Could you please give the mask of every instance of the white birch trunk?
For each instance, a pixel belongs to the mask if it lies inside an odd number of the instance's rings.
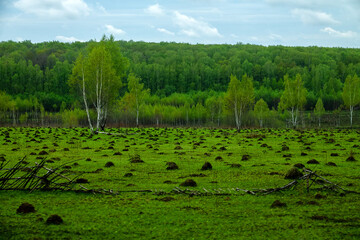
[[[84,70],[82,67],[82,71],[83,87],[83,98],[86,111],[89,124],[90,129],[93,134],[93,128],[90,117],[89,110],[87,102],[86,93],[86,88],[85,81]]]

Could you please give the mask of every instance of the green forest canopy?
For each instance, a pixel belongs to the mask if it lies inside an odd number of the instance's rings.
[[[200,44],[194,45],[182,43],[152,43],[128,41],[117,41],[124,56],[128,58],[131,63],[127,73],[132,73],[141,78],[145,89],[149,88],[152,94],[161,98],[176,93],[183,93],[194,97],[205,96],[207,91],[223,92],[227,90],[231,74],[240,79],[245,73],[254,80],[255,100],[264,99],[270,108],[276,108],[284,88],[283,79],[288,74],[292,79],[299,73],[307,90],[307,103],[304,109],[309,110],[313,109],[320,96],[326,110],[334,110],[342,104],[341,94],[346,77],[355,74],[360,75],[360,49],[309,47],[262,46],[245,44],[227,45],[204,45]],[[92,41],[83,43],[79,42],[71,43],[52,42],[32,43],[28,41],[18,42],[9,41],[0,43],[0,90],[14,97],[19,97],[23,99],[34,97],[43,105],[46,111],[59,111],[63,101],[69,106],[74,100],[68,85],[68,80],[78,54],[88,46]],[[126,92],[126,85],[121,91],[121,96]],[[193,99],[195,104],[198,99]]]

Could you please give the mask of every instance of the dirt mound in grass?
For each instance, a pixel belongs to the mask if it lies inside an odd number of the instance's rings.
[[[196,187],[197,185],[197,183],[192,179],[189,179],[185,180],[185,182],[181,183],[180,186],[187,187]]]
[[[59,225],[63,223],[63,220],[59,215],[55,214],[53,215],[52,215],[46,220],[46,224],[51,225]]]
[[[105,167],[109,168],[110,167],[114,167],[115,166],[113,162],[107,162],[105,165]]]
[[[297,168],[296,167],[292,167],[292,168],[288,170],[288,171],[285,175],[285,179],[297,179],[303,176],[302,172]]]
[[[175,170],[179,169],[178,165],[174,162],[168,162],[166,163],[167,167],[166,169],[169,170]]]
[[[130,160],[131,163],[143,163],[145,162],[141,159],[139,154],[133,154],[135,155],[131,155],[129,160]]]
[[[350,156],[345,160],[348,162],[353,162],[357,160],[353,157],[355,156]]]
[[[319,163],[316,159],[312,159],[308,161],[307,164],[319,164]]]
[[[241,161],[246,161],[250,159],[250,155],[246,154],[244,156],[243,154]]]
[[[214,159],[217,161],[222,161],[224,159],[220,156],[218,156]]]
[[[337,166],[336,163],[333,162],[329,162],[325,164],[328,166],[335,166],[336,167]]]
[[[76,183],[88,183],[90,182],[86,179],[82,178],[78,178],[77,180],[76,178]]]
[[[234,163],[229,165],[231,166],[229,167],[234,168],[240,168],[241,166],[241,164]]]
[[[26,203],[22,203],[19,207],[16,212],[19,214],[22,213],[20,214],[24,214],[36,212],[34,206],[32,204],[25,202]]]
[[[124,174],[124,177],[132,177],[134,175],[131,173],[128,173]]]
[[[48,155],[48,153],[47,152],[43,150],[44,151],[39,152],[38,156],[39,155]]]
[[[212,170],[212,166],[210,162],[205,162],[201,169],[202,170]]]
[[[285,145],[282,146],[282,151],[288,151],[289,149],[289,147]]]
[[[276,200],[272,203],[271,208],[280,208],[288,206],[287,205],[287,204],[282,202],[278,200]]]
[[[301,163],[297,163],[293,165],[295,166],[294,167],[301,169],[305,167],[305,165]]]

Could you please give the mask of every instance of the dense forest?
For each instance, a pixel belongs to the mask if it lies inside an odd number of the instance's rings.
[[[168,122],[186,124],[192,119],[193,123],[203,123],[210,119],[215,122],[215,114],[206,107],[227,91],[231,76],[241,79],[244,75],[250,77],[253,82],[255,102],[261,99],[265,101],[270,109],[276,110],[284,91],[284,79],[300,76],[306,90],[306,103],[302,110],[312,112],[319,98],[321,98],[326,111],[336,112],[343,107],[342,91],[346,78],[353,75],[360,76],[360,49],[309,47],[261,46],[244,44],[228,45],[194,45],[182,43],[153,43],[126,41],[115,41],[121,50],[121,54],[129,60],[126,76],[133,74],[139,78],[149,92],[140,117],[144,123],[158,123],[165,116],[159,117],[160,113],[164,115],[170,111],[174,116],[168,116]],[[83,108],[81,99],[76,97],[68,82],[79,53],[84,51],[93,41],[83,43],[79,42],[71,43],[52,42],[34,43],[28,41],[18,42],[9,41],[0,43],[0,98],[13,101],[12,119],[18,122],[21,116],[26,120],[30,116],[49,115]],[[126,110],[120,100],[117,109],[113,111],[112,119],[121,118],[128,123],[134,114],[122,112],[118,109]],[[123,86],[119,93],[119,101],[127,91],[127,76],[122,80]],[[10,117],[10,112],[2,118]],[[179,107],[189,110],[180,111]],[[0,111],[6,107],[0,105]]]

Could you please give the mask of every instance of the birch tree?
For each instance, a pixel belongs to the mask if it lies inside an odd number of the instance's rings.
[[[113,50],[113,42],[108,43],[104,40],[99,43],[97,43],[90,47],[90,51],[86,54],[80,54],[77,59],[70,79],[69,84],[74,87],[76,86],[80,89],[88,119],[90,129],[92,133],[97,133],[101,130],[104,130],[109,111],[119,94],[120,87],[122,86],[121,79],[121,74],[123,74],[124,68],[120,71],[116,69],[112,60],[112,55],[116,56],[118,53],[112,53],[108,50]],[[95,109],[96,115],[96,120],[94,124],[90,115],[90,109]],[[115,65],[125,65],[125,60],[122,64],[120,60],[117,60]]]
[[[263,123],[264,119],[268,116],[269,112],[269,109],[267,104],[262,98],[258,101],[257,101],[254,107],[254,113],[256,117],[259,121],[260,127],[261,128],[263,127]]]
[[[240,129],[242,125],[242,119],[243,115],[249,108],[254,101],[254,91],[252,79],[245,74],[243,76],[241,81],[237,79],[237,77],[231,74],[230,81],[227,91],[224,98],[225,103],[226,107],[234,116],[237,129]]]
[[[353,123],[353,119],[354,107],[358,105],[360,102],[360,80],[359,78],[356,74],[352,76],[348,75],[345,81],[342,96],[344,103],[345,106],[349,109],[350,113],[350,124],[352,128]]]
[[[324,113],[325,113],[325,109],[323,105],[323,103],[321,98],[319,98],[314,109],[314,113],[317,117],[318,119],[318,126],[321,127],[321,118]]]
[[[297,126],[299,116],[299,112],[305,104],[306,102],[306,96],[307,92],[304,86],[303,85],[302,78],[300,74],[297,74],[294,80],[290,79],[288,75],[284,75],[284,81],[285,89],[280,99],[279,108],[281,110],[288,110],[291,116],[291,123],[293,127]]]
[[[209,113],[211,118],[211,122],[214,123],[216,122],[217,125],[220,126],[220,120],[223,108],[223,96],[221,95],[215,95],[206,99],[205,105]]]
[[[128,78],[128,92],[125,94],[124,99],[127,103],[129,108],[133,109],[134,112],[135,110],[136,116],[136,126],[139,126],[139,119],[140,107],[144,102],[145,98],[150,94],[150,90],[148,89],[144,89],[144,84],[139,82],[142,80],[133,74],[130,74]]]

